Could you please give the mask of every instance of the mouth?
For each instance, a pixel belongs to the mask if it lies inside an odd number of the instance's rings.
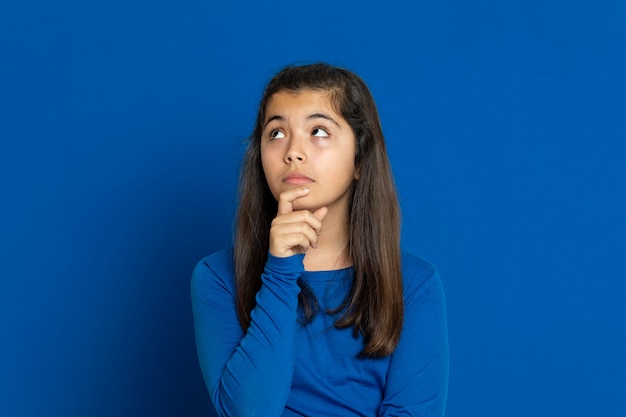
[[[314,182],[314,180],[302,174],[296,172],[292,172],[283,177],[283,183],[285,183],[291,185],[303,185],[308,184]]]

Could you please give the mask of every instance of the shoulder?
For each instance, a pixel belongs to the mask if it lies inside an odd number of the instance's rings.
[[[200,260],[195,267],[192,276],[192,291],[199,291],[208,287],[217,287],[221,289],[234,294],[235,289],[233,251],[231,248],[218,251]]]
[[[418,256],[406,251],[402,251],[402,265],[403,283],[405,299],[434,290],[441,290],[441,282],[437,268],[428,261]]]
[[[420,283],[438,274],[435,266],[428,261],[418,256],[406,251],[402,251],[401,255],[402,265],[402,272],[405,280],[411,281],[415,283]]]
[[[194,273],[195,275],[196,271],[201,272],[202,270],[209,269],[221,275],[225,274],[232,275],[234,274],[234,263],[233,265],[234,256],[232,247],[231,248],[223,249],[201,259],[195,267]]]

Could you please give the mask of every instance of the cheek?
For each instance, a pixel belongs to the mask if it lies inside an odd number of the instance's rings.
[[[260,146],[260,158],[262,167],[264,172],[268,174],[274,169],[275,169],[277,165],[277,161],[279,157],[278,150],[276,147],[270,146]]]
[[[355,165],[355,160],[354,153],[348,150],[341,157],[334,161],[335,173],[338,177],[343,178],[358,179],[358,172]]]

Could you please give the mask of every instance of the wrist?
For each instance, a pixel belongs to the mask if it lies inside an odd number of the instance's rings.
[[[300,276],[304,271],[304,263],[303,265],[304,254],[296,254],[285,257],[277,257],[268,252],[268,257],[265,268],[266,272],[283,275],[289,275]]]

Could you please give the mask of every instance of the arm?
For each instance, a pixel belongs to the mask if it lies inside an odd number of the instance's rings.
[[[251,323],[244,336],[237,318],[233,268],[223,268],[221,273],[206,262],[202,262],[196,267],[192,280],[192,295],[197,347],[202,371],[214,405],[220,416],[258,416],[269,417],[282,415],[290,390],[294,364],[294,338],[297,322],[298,295],[300,291],[297,280],[304,270],[303,264],[304,252],[316,244],[327,208],[321,208],[312,213],[306,210],[293,211],[293,202],[309,193],[306,187],[298,187],[281,193],[278,199],[278,213],[270,229],[270,253],[261,278],[261,288],[256,296],[256,305],[251,314]],[[220,263],[231,265],[231,258]]]
[[[391,356],[384,396],[379,416],[411,416],[444,417],[447,393],[449,360],[446,316],[444,295],[439,275],[433,267],[426,263],[428,268],[419,272],[405,273],[405,315],[403,329],[399,345]]]
[[[220,416],[281,416],[290,390],[294,359],[293,344],[297,318],[297,297],[300,290],[296,281],[302,270],[302,254],[286,258],[276,258],[270,255],[262,279],[262,287],[256,298],[257,304],[251,314],[251,324],[245,336],[238,322],[235,306],[234,279],[230,270],[213,266],[206,260],[200,262],[194,271],[192,282],[192,297],[197,347],[201,368],[215,408]]]

